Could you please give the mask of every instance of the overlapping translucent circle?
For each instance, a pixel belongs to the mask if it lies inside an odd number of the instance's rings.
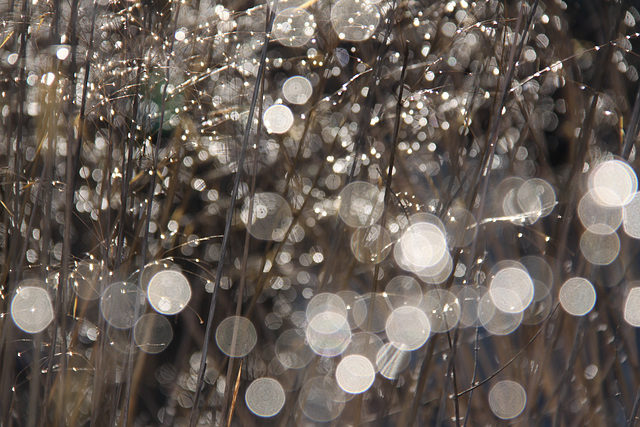
[[[574,316],[583,316],[590,312],[594,306],[596,301],[596,292],[591,282],[584,278],[579,277],[575,277],[564,282],[559,292],[559,297],[560,303],[566,312]]]
[[[602,204],[599,199],[597,199],[595,190],[589,190],[581,199],[578,205],[577,211],[580,219],[585,228],[590,230],[593,234],[610,234],[616,231],[622,222],[623,218],[623,208],[620,206]]]
[[[467,209],[460,207],[453,207],[449,209],[444,220],[447,235],[447,239],[450,247],[465,247],[472,243],[476,237],[478,232],[477,223],[473,215]]]
[[[341,40],[358,41],[363,41],[368,39],[372,36],[380,21],[380,13],[378,7],[365,0],[341,0],[334,4],[331,10],[331,24]]]
[[[307,341],[310,347],[316,354],[327,357],[333,357],[342,353],[347,347],[351,338],[351,331],[346,317],[341,316],[333,312],[328,311],[319,314],[312,319],[309,323],[306,330],[306,335]]]
[[[231,357],[243,357],[252,351],[257,342],[257,335],[255,327],[247,318],[239,316],[232,316],[223,320],[217,328],[215,336],[217,345],[222,352]]]
[[[328,422],[338,417],[344,408],[346,400],[345,394],[334,379],[327,377],[317,377],[311,379],[301,388],[298,401],[302,411],[310,419],[317,422]]]
[[[281,44],[290,47],[300,47],[306,44],[313,36],[315,32],[316,24],[312,15],[304,9],[300,7],[292,7],[281,10],[277,15],[273,23],[272,36]]]
[[[370,388],[374,381],[375,377],[375,372],[373,364],[367,357],[355,354],[344,357],[337,366],[335,375],[337,382],[341,389],[348,393],[355,394],[363,393]]]
[[[483,326],[487,331],[495,335],[507,335],[515,331],[522,323],[524,315],[522,311],[516,312],[506,312],[501,310],[496,307],[489,291],[480,298],[478,305],[478,318],[479,324]],[[509,290],[505,292],[513,292]]]
[[[245,401],[248,408],[256,415],[262,417],[272,417],[278,414],[286,402],[284,389],[281,384],[276,380],[272,378],[257,378],[247,388],[245,395]]]
[[[529,274],[532,280],[544,283],[548,288],[552,286],[554,278],[552,269],[547,261],[543,257],[535,255],[530,255],[521,258],[519,261],[521,265],[525,267],[526,270]]]
[[[523,313],[523,323],[531,325],[538,324],[545,320],[551,311],[553,306],[553,299],[550,290],[544,282],[537,280],[533,280],[534,286],[534,297],[532,302]]]
[[[640,327],[640,282],[634,282],[631,284],[636,286],[631,287],[625,301],[623,313],[624,319],[628,324],[634,327]]]
[[[385,329],[387,336],[392,344],[399,349],[409,351],[416,350],[425,344],[431,332],[431,328],[429,320],[426,314],[420,308],[413,306],[403,306],[395,309],[388,318]]]
[[[147,297],[152,307],[161,314],[170,315],[176,314],[183,310],[187,305],[192,295],[191,287],[187,278],[181,272],[173,270],[164,270],[156,273],[150,280],[147,287]]]
[[[498,418],[505,419],[513,419],[522,413],[526,405],[527,397],[524,388],[516,382],[507,380],[496,383],[491,389],[489,393],[489,404],[492,411]]]
[[[422,299],[423,295],[421,287],[417,280],[409,276],[400,275],[391,279],[385,288],[386,297],[393,308],[397,308],[405,305],[418,306]]]
[[[159,314],[151,313],[142,316],[136,323],[134,329],[134,338],[137,346],[144,352],[151,354],[159,353],[166,349],[170,343],[173,337],[173,330],[167,318]]]
[[[453,265],[448,249],[444,227],[436,217],[436,221],[422,221],[414,223],[407,228],[394,248],[394,258],[402,269],[418,274],[424,282],[437,284],[443,282],[451,273]],[[423,219],[427,219],[426,215]]]
[[[457,296],[458,302],[460,305],[460,317],[459,324],[464,327],[478,326],[478,309],[481,297],[487,292],[486,288],[467,285],[462,285],[452,288],[452,290]]]
[[[461,309],[460,304],[456,295],[449,291],[441,289],[434,289],[425,294],[419,306],[419,307],[426,315],[429,320],[432,332],[439,333],[446,332],[457,326],[461,315]]]
[[[283,95],[286,100],[291,103],[300,105],[305,104],[313,93],[313,88],[309,80],[302,76],[292,76],[285,81],[282,88]]]
[[[344,187],[340,193],[340,203],[339,214],[342,220],[349,226],[357,228],[360,227],[369,227],[376,223],[382,214],[384,201],[384,192],[379,190],[376,186],[367,182],[359,181],[351,183]]]
[[[275,104],[268,108],[263,115],[263,123],[269,133],[281,134],[285,133],[290,129],[294,122],[294,116],[290,109],[286,105],[280,104]]]
[[[112,327],[120,329],[127,329],[133,327],[139,319],[144,313],[144,305],[146,297],[145,293],[137,286],[133,284],[124,282],[116,282],[109,286],[104,292],[100,300],[100,306],[102,315],[105,319]]]
[[[520,263],[510,263],[507,267],[503,268],[496,272],[489,286],[489,291],[494,304],[500,310],[507,313],[516,313],[524,311],[529,305],[533,299],[534,293],[534,288],[533,283],[526,269]]]
[[[535,223],[538,219],[549,215],[557,203],[555,191],[549,183],[541,179],[537,178],[527,180],[517,177],[508,177],[501,181],[497,187],[496,192],[502,212],[506,219],[517,225],[529,225]]]
[[[241,213],[241,217],[248,229],[250,234],[254,237],[261,240],[267,240],[282,241],[292,221],[292,214],[289,205],[283,197],[276,193],[266,192],[254,194],[254,197],[246,200]],[[249,215],[251,209],[252,214]]]
[[[535,221],[539,218],[548,216],[554,208],[557,202],[555,192],[552,186],[545,180],[538,178],[534,178],[526,181],[518,188],[516,195],[517,201],[522,213]]]
[[[623,229],[626,234],[630,237],[636,239],[640,239],[640,193],[635,193],[629,202],[623,208]]]
[[[379,225],[375,224],[373,226],[358,228],[353,234],[351,240],[351,249],[353,254],[360,262],[376,264],[381,262],[387,257],[391,250],[391,238],[388,231]]]
[[[598,202],[605,206],[624,206],[632,200],[638,188],[638,182],[637,177],[633,169],[625,162],[621,160],[609,160],[599,164],[594,168],[589,177],[589,186]]]
[[[347,307],[343,299],[339,296],[335,294],[326,292],[318,294],[312,298],[307,305],[306,312],[307,321],[311,322],[316,316],[325,312],[330,312],[335,313],[343,318],[347,318]]]
[[[28,333],[37,333],[43,331],[52,321],[54,316],[51,298],[46,289],[36,286],[20,286],[16,291],[11,301],[10,310],[10,315],[14,322],[19,328]]]
[[[336,295],[329,293],[324,293],[318,295],[311,300],[307,307],[306,314],[308,324],[306,330],[306,339],[311,349],[316,353],[323,356],[330,357],[336,356],[342,353],[347,347],[351,339],[351,329],[347,317],[347,308],[342,299]]]
[[[594,232],[590,229],[586,229],[583,233],[580,240],[580,246],[581,252],[585,259],[591,263],[597,265],[607,265],[612,263],[618,256],[620,249],[620,241],[617,233],[603,234]]]
[[[408,367],[411,359],[411,352],[407,350],[402,350],[390,343],[386,343],[378,352],[376,360],[377,369],[382,376],[388,379],[397,379],[400,374]]]
[[[309,347],[306,342],[306,335],[304,331],[295,329],[291,329],[282,333],[278,338],[276,342],[276,356],[282,365],[289,369],[300,369],[307,365],[313,357],[314,353]]]
[[[392,311],[388,300],[383,294],[375,293],[368,293],[357,298],[353,307],[353,318],[356,325],[363,330],[368,332],[377,333],[385,329],[387,320]]]
[[[343,357],[350,355],[360,355],[368,358],[376,369],[376,360],[378,353],[384,344],[381,338],[375,334],[367,332],[358,332],[352,335],[350,344],[344,352]]]

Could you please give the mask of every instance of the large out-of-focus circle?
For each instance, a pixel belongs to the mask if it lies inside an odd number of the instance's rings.
[[[307,365],[313,357],[314,353],[309,347],[306,342],[306,335],[303,330],[292,329],[284,332],[280,335],[276,341],[276,356],[282,365],[290,369],[300,369]]]
[[[245,393],[245,401],[248,408],[256,415],[262,417],[273,417],[279,413],[285,403],[285,393],[281,384],[276,380],[272,378],[258,378],[249,385]]]
[[[489,404],[492,411],[498,418],[505,419],[512,419],[521,414],[525,407],[527,398],[524,388],[516,382],[507,380],[508,381],[502,381],[493,386],[489,394]]]
[[[316,377],[308,381],[301,389],[298,401],[303,412],[309,419],[318,422],[328,422],[338,417],[344,408],[346,400],[344,391],[342,391],[334,379],[327,377]]]
[[[340,202],[339,213],[342,220],[349,226],[357,228],[360,227],[369,227],[376,223],[382,214],[384,203],[384,192],[379,190],[376,186],[370,183],[361,181],[351,183],[344,187],[340,193]]]
[[[467,209],[460,207],[451,207],[447,213],[444,223],[447,234],[447,240],[450,247],[464,247],[472,243],[477,235],[478,228],[477,223],[473,215]]]
[[[590,263],[597,265],[607,265],[612,263],[618,255],[620,250],[620,241],[617,233],[613,233],[604,235],[594,232],[588,229],[582,235],[580,241],[580,248],[583,255]]]
[[[625,302],[623,315],[626,322],[632,326],[636,327],[640,327],[640,282],[634,282],[635,286],[630,289]]]
[[[461,307],[457,296],[452,292],[442,289],[433,289],[424,295],[419,307],[426,315],[428,319],[433,333],[442,333],[450,330],[458,324],[461,314]]]
[[[589,179],[589,186],[592,190],[596,199],[602,204],[608,206],[622,206],[630,202],[634,196],[638,188],[638,184],[637,177],[633,169],[627,163],[620,160],[610,160],[602,163],[595,167],[591,173]]]
[[[595,196],[595,190],[591,190],[583,196],[578,205],[577,212],[580,219],[585,228],[590,230],[596,234],[610,234],[616,231],[622,222],[623,218],[623,208],[619,206],[602,205]]]
[[[331,22],[340,40],[359,41],[363,41],[369,39],[373,34],[380,20],[380,13],[377,7],[369,2],[364,0],[341,0],[334,4],[331,10]]]
[[[459,324],[463,327],[478,326],[478,309],[480,301],[482,295],[487,292],[485,288],[476,287],[471,285],[460,285],[451,289],[456,294],[460,307],[460,317]]]
[[[413,306],[402,306],[394,310],[388,318],[385,329],[390,342],[399,349],[409,351],[415,350],[421,347],[427,340],[431,331],[430,322],[426,315],[420,308]]]
[[[232,316],[223,320],[219,325],[216,331],[216,341],[218,346],[221,351],[231,357],[243,357],[249,353],[255,347],[257,340],[257,335],[255,327],[247,318],[239,316]]]
[[[533,299],[534,293],[534,288],[533,283],[527,271],[522,267],[509,266],[498,271],[493,278],[489,288],[491,297],[496,307],[501,310],[508,313],[515,313],[524,311],[529,305]]]
[[[315,32],[316,24],[312,15],[304,9],[299,7],[291,7],[280,11],[274,20],[272,32],[273,38],[281,44],[290,47],[299,47],[305,45],[313,36]]]
[[[478,306],[478,321],[487,331],[495,335],[506,335],[515,331],[521,324],[524,316],[523,312],[505,312],[496,308],[488,290],[485,295],[480,298]],[[505,292],[513,292],[508,290]]]
[[[361,262],[375,264],[379,263],[387,257],[391,250],[391,238],[388,231],[379,225],[374,223],[374,226],[358,228],[353,234],[351,240],[351,250],[355,257]]]
[[[355,324],[363,330],[369,332],[378,333],[385,329],[387,319],[391,313],[391,307],[388,300],[383,294],[370,293],[360,296],[355,302],[352,311]]]
[[[266,192],[254,194],[254,197],[246,200],[242,210],[241,217],[248,229],[250,234],[254,237],[261,240],[267,240],[282,241],[292,221],[292,214],[289,205],[283,197],[276,193]]]
[[[448,247],[445,236],[442,229],[433,223],[421,222],[412,225],[405,230],[397,246],[400,250],[395,254],[398,262],[403,264],[403,268],[416,272],[422,272],[426,269],[436,266],[448,255]]]
[[[549,289],[553,284],[553,272],[547,261],[542,257],[534,255],[530,255],[522,258],[519,261],[525,268],[533,281],[537,280],[545,284]]]
[[[104,292],[101,298],[100,303],[101,312],[106,321],[115,328],[122,329],[132,328],[144,312],[144,303],[146,296],[142,290],[137,286],[133,284],[122,282],[118,282],[109,286]]]
[[[534,178],[526,181],[521,185],[517,191],[516,196],[519,205],[525,215],[535,218],[547,216],[554,208],[557,201],[555,191],[547,181],[539,178]]]
[[[368,358],[375,367],[376,360],[378,352],[384,345],[382,340],[375,334],[367,332],[359,332],[354,334],[353,335],[350,344],[344,352],[343,357],[351,355],[360,355]]]
[[[379,350],[376,359],[377,370],[379,371],[381,375],[388,379],[397,379],[401,372],[408,367],[411,357],[411,352],[399,349],[391,343],[387,343]]]
[[[372,362],[365,356],[355,354],[344,357],[342,361],[337,366],[335,375],[338,384],[346,393],[356,394],[365,392],[373,384],[375,377],[375,371]]]
[[[185,275],[178,271],[172,270],[166,270],[156,273],[150,280],[147,289],[147,297],[152,307],[161,314],[168,315],[173,315],[178,313],[184,309],[191,298],[192,293],[190,285]]]
[[[325,312],[331,312],[340,315],[340,317],[347,318],[347,307],[343,299],[339,296],[332,293],[326,292],[318,294],[312,298],[307,305],[306,312],[307,321],[311,322],[316,316]]]
[[[584,278],[576,277],[568,280],[563,284],[559,292],[559,300],[564,310],[568,313],[574,316],[583,316],[590,312],[594,306],[596,301],[596,292],[591,282]]]
[[[134,330],[134,338],[137,345],[142,351],[151,354],[159,353],[166,349],[172,340],[173,334],[172,327],[166,317],[154,313],[150,313],[142,316],[135,325]]]
[[[26,286],[18,288],[11,302],[10,309],[11,316],[14,322],[19,328],[28,333],[37,333],[43,331],[53,319],[54,316],[51,299],[47,291],[43,288],[35,286]]]
[[[263,119],[264,125],[269,133],[282,134],[287,132],[292,126],[294,121],[294,117],[289,107],[282,104],[275,104],[270,107],[264,112]]]
[[[327,357],[333,357],[342,353],[347,347],[351,339],[351,330],[348,322],[347,317],[331,311],[326,311],[317,315],[309,321],[306,331],[307,342],[312,350],[319,355]]]
[[[423,296],[422,290],[417,280],[409,276],[400,275],[391,279],[385,288],[386,296],[392,308],[397,308],[404,305],[417,306],[420,304]]]
[[[348,345],[351,338],[351,329],[348,319],[347,307],[341,297],[331,293],[322,293],[317,295],[309,302],[306,312],[307,321],[306,338],[309,345],[313,351],[320,355],[330,357],[336,356],[344,351]]]
[[[623,208],[623,229],[626,234],[630,237],[636,239],[640,239],[640,193],[636,193],[629,202]]]
[[[313,93],[313,89],[309,80],[302,76],[293,76],[286,80],[283,85],[282,90],[284,96],[287,101],[293,104],[305,104]]]

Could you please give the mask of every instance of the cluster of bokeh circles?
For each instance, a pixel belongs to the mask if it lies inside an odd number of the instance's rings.
[[[0,425],[115,425],[389,425],[492,425],[506,420],[543,425],[633,423],[640,406],[637,339],[640,320],[640,269],[637,265],[640,215],[635,135],[639,115],[627,93],[640,79],[635,45],[640,11],[628,5],[616,6],[606,32],[581,15],[587,7],[577,1],[495,1],[276,0],[127,2],[104,0],[64,3],[23,0],[0,5],[0,94],[0,155],[7,181],[0,184],[1,341],[0,352]]]
[[[92,259],[88,259],[77,263],[69,278],[71,284],[83,310],[90,308],[98,309],[101,317],[109,326],[118,330],[132,330],[136,346],[144,352],[152,354],[161,352],[167,348],[173,338],[173,329],[166,317],[180,313],[188,304],[192,294],[191,286],[184,274],[177,269],[170,269],[171,265],[165,262],[155,262],[143,270],[141,287],[137,282],[138,274],[126,281],[115,281],[102,264]],[[18,327],[28,333],[39,333],[46,329],[54,318],[52,298],[45,283],[32,279],[20,284],[11,301],[10,310],[11,317]],[[97,337],[97,328],[86,321],[84,335],[95,341]],[[125,347],[127,343],[117,343]],[[97,324],[99,319],[92,319]]]

